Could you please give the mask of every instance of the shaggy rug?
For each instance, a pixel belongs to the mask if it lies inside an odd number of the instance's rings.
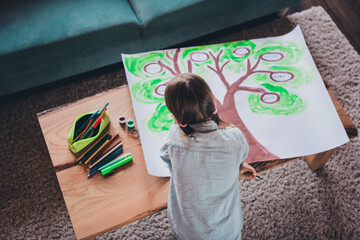
[[[121,85],[126,82],[123,67],[99,76],[91,77],[22,98],[15,101],[0,104],[0,124],[1,128],[0,143],[0,207],[1,211],[0,226],[0,239],[76,239],[67,211],[35,113],[86,97]],[[265,180],[241,181],[241,197],[244,218],[243,239],[360,239],[360,166],[358,162],[360,158],[359,138],[355,138],[349,143],[341,147],[329,161],[324,168],[316,172],[310,171],[303,160],[294,161],[266,172],[262,175]],[[358,128],[360,118],[360,57],[324,10],[319,6],[311,9],[244,30],[240,30],[221,36],[215,35],[198,44],[209,44],[279,35],[289,32],[296,24],[300,25],[311,53],[324,80],[333,91]],[[151,216],[97,237],[97,239],[172,239],[172,232],[165,210]]]

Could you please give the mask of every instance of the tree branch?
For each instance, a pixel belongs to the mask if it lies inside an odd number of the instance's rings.
[[[180,48],[177,48],[174,55],[173,60],[174,69],[176,73],[177,74],[181,74],[181,73],[178,63],[178,55],[180,51]]]
[[[256,63],[251,70],[251,71],[255,71],[253,70],[256,69],[259,64],[261,60],[261,58],[262,54],[258,59]]]
[[[170,71],[170,73],[174,75],[175,77],[176,75],[176,74],[173,69],[172,69],[168,66],[159,60],[157,63],[164,68]]]
[[[192,73],[192,65],[191,60],[188,60],[187,62],[188,68],[188,72],[191,73]]]
[[[220,59],[220,55],[223,53],[223,49],[221,49],[221,50],[217,56],[217,61],[218,63]]]
[[[231,87],[240,85],[243,82],[251,75],[255,73],[262,72],[264,70],[254,71],[258,66],[261,60],[261,58],[262,54],[258,59],[256,63],[253,67],[251,67],[251,63],[248,57],[247,60],[247,73],[243,76],[241,77],[231,85]],[[271,71],[270,72],[271,74]]]
[[[214,55],[210,50],[209,53],[215,62],[215,65],[216,69],[213,68],[209,65],[207,65],[207,67],[214,71],[220,78],[223,83],[226,87],[228,90],[230,86],[222,72],[223,68],[229,61],[224,64],[220,69],[219,64],[220,55],[222,54],[223,50],[223,48],[216,57]]]
[[[217,70],[216,70],[212,67],[208,65],[207,66],[208,68],[212,70],[216,73],[218,74]]]
[[[221,68],[220,71],[222,72],[224,68],[230,61],[229,59]]]
[[[249,74],[252,69],[251,68],[251,64],[249,58],[247,58],[247,73],[245,74]]]
[[[243,86],[239,86],[235,89],[238,90],[240,90],[253,92],[260,93],[267,93],[267,91],[265,89],[261,88],[247,87]]]
[[[173,60],[173,56],[172,58],[169,53],[171,51],[166,51],[166,56],[171,60]]]

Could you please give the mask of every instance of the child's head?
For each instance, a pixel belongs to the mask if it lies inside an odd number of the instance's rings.
[[[218,125],[220,120],[216,112],[215,99],[208,84],[200,76],[193,74],[187,73],[175,76],[167,85],[165,91],[165,102],[169,110],[181,126],[182,130],[187,134],[191,134],[193,131],[189,125],[213,119]]]

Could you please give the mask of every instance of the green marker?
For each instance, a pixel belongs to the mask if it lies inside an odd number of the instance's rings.
[[[125,154],[124,154],[120,156],[116,159],[115,159],[112,161],[100,167],[99,170],[100,171],[120,161],[121,161],[131,155],[131,153],[127,153]]]
[[[118,163],[113,164],[110,166],[101,170],[102,175],[105,175],[109,173],[113,170],[131,161],[132,161],[133,157],[131,156],[130,156],[126,157],[126,158],[122,160],[117,162]]]

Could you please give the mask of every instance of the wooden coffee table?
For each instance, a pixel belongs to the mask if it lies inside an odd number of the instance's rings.
[[[140,140],[131,136],[128,132],[119,125],[118,120],[119,115],[124,115],[135,119],[128,86],[124,86],[90,97],[68,105],[48,110],[38,114],[38,118],[43,134],[73,226],[77,239],[89,239],[150,215],[166,208],[168,195],[169,178],[150,176],[147,171]],[[134,158],[132,164],[124,167],[111,176],[106,178],[98,174],[88,179],[84,166],[74,164],[75,157],[68,148],[66,138],[77,115],[102,108],[108,102],[107,111],[110,117],[110,134],[119,134],[124,146],[124,152],[131,152]],[[350,138],[357,136],[356,128],[333,94],[329,91],[344,126]],[[335,149],[322,153],[305,157],[311,169],[315,170],[323,166],[335,150]],[[300,158],[293,158],[253,164],[259,173],[282,164]]]

